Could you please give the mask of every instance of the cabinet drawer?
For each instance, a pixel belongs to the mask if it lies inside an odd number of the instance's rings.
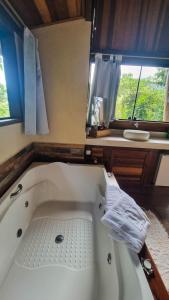
[[[120,159],[125,158],[131,159],[135,158],[138,159],[142,159],[144,160],[148,152],[147,150],[143,149],[137,150],[133,149],[129,149],[123,148],[125,149],[113,149],[112,152],[112,157],[117,158],[122,158]]]
[[[103,148],[98,148],[92,147],[92,151],[91,149],[92,153],[92,157],[104,158],[103,157]]]
[[[136,158],[132,157],[134,158],[122,157],[113,157],[112,160],[112,165],[115,166],[124,166],[128,167],[126,166],[135,167],[142,167],[144,165],[145,157],[144,159],[140,158]]]
[[[144,150],[140,150],[128,149],[116,149],[118,150],[113,149],[112,151],[111,160],[111,170],[120,181],[128,181],[141,182],[142,178],[145,161],[148,151]]]
[[[116,166],[112,166],[112,170],[115,175],[124,176],[139,176],[139,178],[142,174],[143,170],[143,168],[139,167],[132,167],[128,166],[130,167]]]

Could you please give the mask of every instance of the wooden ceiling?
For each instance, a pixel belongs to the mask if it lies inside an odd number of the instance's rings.
[[[168,40],[169,36],[169,0],[95,0],[95,20],[92,43],[92,52],[98,52],[126,54],[149,57],[162,57],[169,58],[169,44]]]
[[[90,21],[91,17],[91,7],[92,1],[88,0],[9,0],[10,3],[27,26],[31,28],[37,26],[50,24],[57,21],[68,20],[74,18],[78,18],[83,17]]]

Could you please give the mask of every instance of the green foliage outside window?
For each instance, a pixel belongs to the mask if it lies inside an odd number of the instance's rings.
[[[134,115],[134,117],[138,120],[159,121],[163,121],[164,107],[166,91],[166,82],[167,74],[168,70],[163,68],[157,68],[157,72],[152,76],[140,79],[140,83],[138,93]],[[115,118],[118,119],[127,119],[132,117],[138,82],[138,79],[133,77],[133,74],[123,74],[121,78],[118,93],[116,105]]]

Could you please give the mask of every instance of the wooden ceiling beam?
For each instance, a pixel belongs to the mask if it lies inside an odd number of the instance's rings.
[[[34,0],[34,4],[35,3],[37,10],[38,8],[39,14],[40,14],[42,19],[45,24],[47,23],[51,23],[52,22],[52,18],[49,11],[47,4],[45,0]]]
[[[77,11],[77,5],[76,0],[67,0],[67,8],[68,6],[69,17],[73,17],[78,16]]]

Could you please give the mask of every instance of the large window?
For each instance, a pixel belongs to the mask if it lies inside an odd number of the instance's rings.
[[[141,66],[121,65],[121,77],[118,92],[116,104],[115,115],[115,119],[143,120],[150,121],[163,121],[164,119],[165,106],[166,90],[166,81],[168,69],[166,68],[153,67]]]
[[[23,26],[20,26],[14,21],[9,12],[9,10],[6,10],[4,6],[0,2],[0,126],[15,122],[22,121],[23,117],[23,80],[23,45],[22,41],[23,37]]]
[[[121,75],[117,95],[114,114],[113,113],[112,118],[113,124],[118,124],[114,121],[126,120],[133,121],[155,122],[169,122],[169,104],[166,99],[167,89],[169,89],[167,82],[168,75],[169,69],[164,67],[147,66],[139,65],[133,65],[121,64]],[[104,101],[107,100],[95,96],[94,107],[92,117],[92,125],[99,125],[104,123],[103,119],[104,111]],[[93,82],[95,66],[95,63],[91,63],[90,68],[90,74],[89,83],[91,88]]]
[[[9,104],[8,99],[6,83],[4,67],[3,58],[2,54],[1,43],[0,44],[0,118],[9,118],[10,116]]]

